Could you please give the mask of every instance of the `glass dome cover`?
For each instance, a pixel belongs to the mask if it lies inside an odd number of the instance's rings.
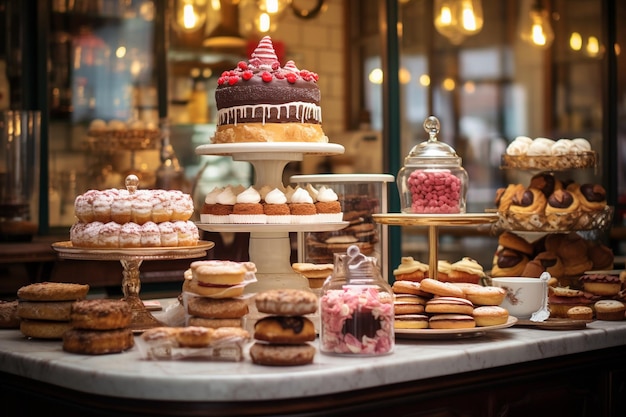
[[[405,159],[405,166],[430,165],[443,165],[448,166],[452,165],[461,167],[462,159],[451,146],[438,140],[437,136],[440,130],[440,121],[434,116],[430,116],[423,122],[423,127],[429,136],[428,140],[414,146]]]

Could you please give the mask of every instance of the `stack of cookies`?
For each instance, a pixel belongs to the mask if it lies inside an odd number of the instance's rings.
[[[306,290],[286,289],[275,289],[261,292],[255,296],[255,302],[258,312],[268,314],[256,322],[254,329],[254,337],[256,341],[251,347],[249,352],[253,363],[261,365],[278,366],[304,365],[312,363],[316,350],[309,342],[314,341],[316,336],[315,328],[313,322],[303,315],[315,313],[318,307],[318,299],[314,294]]]
[[[248,306],[245,300],[239,297],[243,294],[245,285],[249,280],[247,275],[256,273],[256,266],[250,262],[240,262],[217,260],[204,260],[192,262],[189,269],[185,273],[185,280],[183,287],[186,310],[188,315],[187,324],[191,326],[199,326],[211,328],[230,327],[243,327],[242,319],[248,312]]]
[[[134,347],[134,340],[132,332],[129,328],[132,316],[131,306],[123,300],[97,299],[76,301],[72,304],[70,318],[71,329],[63,333],[63,350],[73,353],[96,355],[118,353]]]
[[[20,319],[20,329],[23,334],[28,337],[46,339],[61,339],[64,333],[71,328],[70,322],[71,308],[74,302],[85,298],[89,290],[89,285],[83,284],[46,282],[27,285],[20,288],[17,293],[18,299],[17,314]]]

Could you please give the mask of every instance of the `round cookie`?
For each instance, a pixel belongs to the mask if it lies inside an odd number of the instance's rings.
[[[464,294],[463,290],[457,286],[451,283],[443,282],[430,278],[424,278],[421,282],[421,286],[420,288],[424,291],[435,295],[442,296],[456,297],[463,298]]]
[[[504,308],[494,305],[490,305],[486,306],[482,306],[475,308],[472,314],[476,323],[476,326],[481,327],[489,326],[500,325],[507,323],[509,315],[508,311]]]
[[[249,353],[253,363],[261,365],[274,366],[287,366],[304,365],[312,363],[316,352],[316,348],[307,343],[297,345],[271,344],[256,342],[250,348]]]
[[[63,334],[63,350],[72,353],[94,355],[117,353],[130,349],[134,346],[134,339],[131,329],[106,330],[106,331],[70,329]]]
[[[187,325],[192,326],[196,326],[216,329],[224,327],[242,327],[242,318],[211,318],[197,317],[193,316],[189,317]]]
[[[478,285],[476,286],[464,288],[465,297],[475,305],[482,306],[497,306],[501,304],[506,295],[506,291],[504,288],[492,286],[482,286]]]
[[[22,287],[17,291],[17,295],[21,300],[36,301],[68,301],[79,300],[85,298],[89,289],[89,285],[85,284],[46,282],[36,283]]]
[[[469,315],[459,314],[438,314],[430,317],[429,322],[429,327],[433,329],[463,329],[472,328],[476,327],[476,323],[473,317]]]
[[[619,301],[615,300],[601,300],[594,303],[594,308],[596,313],[596,317],[598,320],[615,321],[625,320],[625,314],[626,308],[625,304]]]
[[[203,261],[195,261],[191,263],[190,268],[192,272],[192,278],[203,284],[220,285],[236,285],[243,282],[247,271],[246,267],[240,263],[231,261],[213,260],[207,260]]]
[[[404,314],[400,315],[396,315],[394,321],[394,329],[425,329],[429,327],[428,320],[428,316],[421,314]]]
[[[281,344],[299,344],[315,340],[316,334],[314,325],[312,321],[305,317],[299,316],[269,316],[261,319],[256,322],[254,328],[254,338],[265,342]]]
[[[316,312],[318,307],[318,300],[316,295],[311,292],[305,290],[289,289],[273,289],[257,293],[255,297],[255,302],[258,312],[276,315],[301,315],[310,314]]]
[[[0,300],[0,329],[18,329],[20,326],[20,320],[17,314],[18,300],[8,301]]]
[[[567,309],[567,318],[574,320],[584,320],[588,321],[593,319],[593,311],[591,307],[583,306],[577,306]]]
[[[62,339],[64,333],[72,328],[70,323],[67,321],[55,321],[33,320],[21,320],[20,325],[20,330],[24,336],[41,339]]]
[[[120,300],[102,299],[80,300],[72,304],[70,319],[73,329],[98,330],[109,330],[125,328],[130,325],[132,314],[130,305],[124,301]]]
[[[238,297],[242,295],[244,290],[244,285],[235,285],[231,286],[227,285],[202,285],[195,280],[185,280],[183,283],[182,291],[190,292],[204,297],[219,298],[221,299]]]
[[[212,299],[205,297],[189,297],[187,300],[187,311],[189,315],[206,318],[233,319],[239,319],[248,313],[248,305],[244,300],[235,298]]]
[[[472,315],[474,308],[472,302],[464,298],[454,297],[437,297],[428,301],[425,308],[425,312],[432,314],[457,314]]]
[[[63,321],[69,321],[73,301],[20,301],[17,307],[17,314],[19,318],[24,319]]]
[[[429,298],[433,295],[422,290],[420,282],[415,281],[401,280],[396,280],[392,286],[392,291],[396,294],[411,294]]]

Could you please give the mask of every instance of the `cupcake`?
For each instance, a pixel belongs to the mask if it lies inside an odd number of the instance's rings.
[[[473,259],[468,257],[465,257],[460,260],[451,264],[450,270],[448,274],[448,282],[465,282],[477,284],[485,274],[482,266],[478,262]]]
[[[199,234],[197,226],[191,221],[174,221],[173,224],[174,229],[177,234],[177,242],[178,246],[193,246],[197,245],[199,238]]]
[[[228,186],[219,192],[216,197],[215,204],[211,207],[211,211],[207,219],[209,223],[231,223],[230,218],[230,214],[232,214],[234,205],[236,202],[236,197],[232,187]]]
[[[205,197],[204,202],[200,211],[200,218],[202,223],[211,223],[211,218],[214,214],[214,212],[217,202],[217,196],[225,189],[222,187],[214,187]]]
[[[260,203],[261,199],[260,195],[257,190],[250,186],[244,191],[236,195],[236,201],[233,207],[233,212],[229,216],[232,224],[233,223],[264,224],[267,216],[264,214],[263,205]]]
[[[169,202],[169,209],[171,209],[171,221],[185,221],[189,220],[192,216],[194,211],[194,206],[193,201],[190,195],[183,192],[179,190],[170,190],[167,197]]]
[[[132,195],[131,200],[132,216],[132,221],[140,225],[142,225],[152,220],[152,209],[153,205],[149,194],[138,190]]]
[[[122,248],[130,248],[141,247],[141,226],[133,222],[121,225],[120,234],[119,246]]]
[[[332,189],[322,186],[317,193],[317,201],[314,203],[318,214],[318,217],[321,222],[339,222],[343,220],[343,215],[341,205],[338,200],[338,196]]]
[[[95,195],[93,201],[92,206],[93,210],[94,220],[104,223],[111,221],[111,206],[113,202],[114,198],[114,193],[110,190],[106,190]]]
[[[75,200],[74,205],[75,216],[82,222],[87,223],[95,221],[93,209],[93,200],[98,191],[94,190],[90,190],[82,194],[77,196]]]
[[[141,225],[141,247],[159,247],[161,242],[160,237],[160,231],[158,225],[151,221],[149,221]]]
[[[426,264],[416,260],[412,257],[408,256],[406,257],[402,257],[400,265],[392,272],[396,280],[420,281],[428,276],[429,266]]]
[[[292,219],[292,223],[300,224],[313,223],[316,221],[317,212],[311,195],[303,188],[297,187],[294,191],[288,204]]]
[[[132,206],[129,194],[127,193],[120,193],[113,201],[111,205],[111,214],[110,212],[111,220],[120,224],[124,224],[131,221],[132,213]]]
[[[160,246],[169,247],[173,247],[178,246],[178,234],[174,227],[173,223],[168,221],[164,221],[166,222],[159,223],[158,226],[160,234]]]
[[[115,248],[119,247],[119,240],[121,225],[112,221],[104,224],[100,230],[98,237],[98,247],[109,248]]]
[[[437,276],[438,280],[443,281],[445,281],[444,282],[448,280],[448,274],[450,273],[452,264],[449,261],[445,260],[438,260],[437,272]]]
[[[265,194],[263,206],[263,210],[268,224],[287,224],[291,223],[291,218],[289,206],[287,204],[287,199],[284,193],[276,187],[274,189]]]
[[[151,217],[152,221],[158,224],[164,222],[170,221],[172,218],[173,210],[170,197],[169,192],[162,190],[153,190],[153,200],[152,215]]]

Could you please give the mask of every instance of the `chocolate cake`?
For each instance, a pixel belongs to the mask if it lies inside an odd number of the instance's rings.
[[[233,70],[226,71],[219,77],[215,95],[218,112],[218,125],[212,143],[255,142],[316,142],[327,143],[328,139],[321,128],[320,90],[317,84],[318,75],[313,72],[298,69],[293,61],[288,61],[282,68],[275,52],[271,38],[267,35],[259,43],[248,62],[241,61]]]

